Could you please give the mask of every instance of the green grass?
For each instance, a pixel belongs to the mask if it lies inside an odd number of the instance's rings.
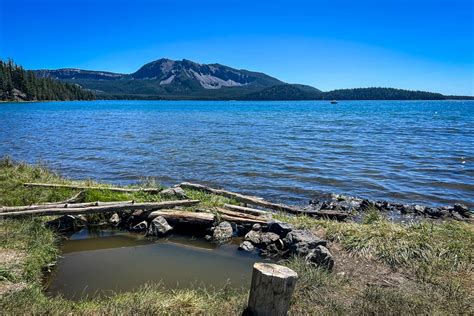
[[[274,217],[291,223],[298,228],[311,229],[328,239],[336,261],[335,271],[331,272],[306,265],[302,259],[294,258],[283,263],[298,272],[299,278],[291,306],[291,314],[371,314],[474,314],[473,298],[474,270],[473,265],[474,233],[473,224],[452,221],[442,222],[424,221],[410,224],[392,223],[376,212],[371,210],[361,223],[318,220],[304,216],[289,216],[281,213]],[[223,314],[239,315],[245,307],[248,294],[247,289],[236,290],[228,287],[221,289],[194,289],[172,290],[156,285],[147,285],[133,292],[75,302],[56,297],[52,298],[45,295],[41,287],[42,270],[57,259],[59,235],[44,227],[44,222],[50,218],[24,218],[18,219],[0,220],[0,254],[17,254],[18,261],[0,266],[0,285],[19,285],[20,290],[0,296],[0,310],[2,314],[171,314]],[[106,185],[87,181],[78,182],[65,179],[47,170],[44,166],[20,164],[6,159],[0,161],[0,205],[21,205],[66,200],[78,191],[66,189],[25,188],[21,183],[28,182],[75,183],[97,185]],[[87,190],[82,201],[110,200],[160,201],[171,198],[156,194],[138,193],[128,194],[99,190]],[[200,209],[221,206],[225,203],[236,204],[236,201],[197,191],[186,190],[187,197],[201,200]],[[402,281],[387,285],[383,280],[388,276],[394,276]],[[141,186],[157,186],[148,183]],[[186,209],[193,212],[196,207]]]

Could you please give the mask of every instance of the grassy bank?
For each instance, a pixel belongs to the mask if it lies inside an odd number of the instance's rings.
[[[473,264],[474,244],[474,229],[472,224],[456,222],[424,222],[413,224],[402,224],[387,222],[380,213],[373,212],[367,215],[363,223],[344,223],[314,219],[306,217],[292,217],[282,214],[275,216],[298,227],[307,228],[328,239],[336,262],[333,273],[305,265],[302,260],[294,259],[283,263],[298,272],[299,278],[291,309],[292,314],[325,314],[329,313],[352,314],[474,314],[473,298],[474,270]],[[57,259],[59,236],[44,226],[44,222],[51,218],[0,219],[0,309],[3,314],[63,314],[67,313],[88,314],[134,313],[149,314],[240,314],[246,304],[247,289],[237,290],[229,288],[208,289],[169,290],[157,285],[146,285],[137,291],[116,295],[108,298],[85,300],[77,302],[44,296],[41,286],[41,277],[44,269]],[[43,167],[15,163],[8,159],[0,160],[0,205],[9,206],[66,200],[78,192],[70,189],[26,188],[20,184],[26,182],[79,183],[62,178]],[[147,194],[142,192],[129,194],[87,189],[83,202],[100,200],[105,201],[119,200],[156,201],[166,200],[166,196]],[[188,196],[202,200],[205,208],[236,202],[196,191],[186,191]],[[105,185],[87,181],[80,184]],[[154,183],[142,183],[148,187]]]

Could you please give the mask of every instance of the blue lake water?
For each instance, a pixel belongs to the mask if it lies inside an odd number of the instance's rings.
[[[300,204],[321,193],[336,192],[369,198],[432,205],[441,205],[461,202],[474,207],[474,101],[343,101],[336,105],[320,101],[277,102],[161,101],[93,101],[83,102],[0,103],[0,156],[6,155],[28,162],[43,161],[51,168],[70,178],[84,179],[89,178],[120,184],[134,183],[145,177],[151,177],[168,186],[183,181],[194,181],[241,192],[258,195],[277,201]]]

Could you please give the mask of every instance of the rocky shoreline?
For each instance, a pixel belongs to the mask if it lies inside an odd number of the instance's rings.
[[[387,215],[388,219],[405,220],[426,218],[433,219],[452,219],[462,221],[472,221],[474,217],[474,209],[470,209],[465,205],[458,203],[451,206],[432,207],[416,204],[407,204],[385,201],[377,201],[359,198],[347,195],[337,194],[331,194],[325,197],[310,200],[307,206],[301,208],[310,213],[325,210],[346,213],[348,214],[348,219],[357,220],[361,217],[359,216],[371,210],[376,210]]]

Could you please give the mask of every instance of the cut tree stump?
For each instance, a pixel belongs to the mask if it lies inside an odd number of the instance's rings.
[[[36,183],[25,183],[22,185],[29,187],[33,187],[56,188],[63,188],[76,189],[85,190],[89,189],[98,190],[106,190],[111,191],[128,193],[141,192],[145,192],[154,194],[159,193],[163,190],[159,188],[126,188],[110,187],[88,186],[73,185],[61,184]]]
[[[277,264],[263,263],[254,263],[248,305],[246,313],[251,315],[260,316],[280,316],[287,315],[289,309],[292,296],[298,276],[296,272],[286,267]]]

